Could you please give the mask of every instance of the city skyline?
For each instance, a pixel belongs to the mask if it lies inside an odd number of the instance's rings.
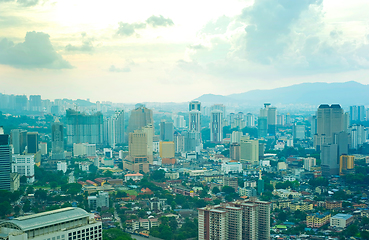
[[[366,84],[369,64],[368,54],[367,5],[363,0],[340,2],[330,0],[318,1],[301,1],[289,3],[268,0],[250,1],[233,0],[225,5],[220,2],[189,2],[181,5],[167,1],[154,2],[138,1],[127,5],[114,1],[104,5],[100,3],[63,1],[0,1],[0,21],[2,25],[0,36],[0,77],[3,87],[0,91],[7,94],[41,95],[45,98],[52,99],[65,97],[117,102],[164,102],[168,101],[181,102],[188,101],[207,93],[224,95],[258,89],[268,89],[306,82],[343,82],[352,80]]]

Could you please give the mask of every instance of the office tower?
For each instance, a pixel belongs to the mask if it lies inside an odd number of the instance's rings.
[[[246,136],[242,136],[240,145],[241,151],[241,155],[240,160],[244,167],[248,168],[253,166],[257,166],[259,163],[259,141],[257,140],[251,140],[246,137]]]
[[[107,121],[107,134],[106,138],[108,139],[108,143],[111,147],[115,148],[116,144],[121,144],[125,143],[125,128],[124,115],[124,111],[122,110],[120,111],[116,111]],[[105,125],[104,128],[105,130]]]
[[[145,173],[149,172],[149,165],[150,163],[147,155],[148,151],[148,138],[144,130],[136,130],[132,133],[129,133],[129,142],[128,140],[129,148],[129,156],[126,157],[123,161],[123,169],[127,169],[134,172],[145,172]]]
[[[57,105],[52,105],[51,108],[51,114],[55,116],[59,116],[60,114],[60,107]]]
[[[350,106],[350,121],[357,121],[358,117],[358,110],[357,106]]]
[[[13,173],[17,173],[21,176],[25,176],[27,179],[27,183],[28,183],[32,184],[35,180],[34,171],[35,160],[34,162],[34,155],[32,154],[21,155],[17,154],[12,156],[12,171]]]
[[[51,138],[52,144],[52,159],[55,160],[61,160],[65,159],[64,144],[64,127],[62,123],[61,124],[58,118],[57,118],[54,123],[52,123],[51,127],[52,135],[51,133],[52,140]]]
[[[240,161],[241,157],[240,159],[241,152],[240,143],[234,142],[232,144],[231,142],[230,149],[230,158],[233,160]]]
[[[66,124],[67,134],[67,145],[71,145],[74,143],[82,143],[103,144],[103,116],[100,112],[90,115],[69,109],[66,112],[67,126]]]
[[[183,131],[182,134],[184,137],[184,151],[187,152],[192,152],[197,151],[197,146],[199,135],[199,133],[195,131]]]
[[[293,132],[293,136],[294,140],[304,140],[306,137],[305,126],[304,124],[299,122],[300,123],[295,123],[294,125]]]
[[[78,240],[90,239],[91,240],[102,240],[102,223],[94,219],[93,215],[80,208],[67,207],[65,208],[40,213],[24,216],[1,222],[0,225],[0,233],[4,239],[21,240],[27,240],[32,239],[39,240],[39,239]]]
[[[310,136],[313,137],[316,133],[317,135],[317,118],[316,116],[312,116],[311,121],[311,127]]]
[[[255,122],[254,115],[250,113],[247,113],[245,119],[246,117],[245,121],[246,119],[246,126],[249,127],[255,127]]]
[[[184,136],[177,132],[175,132],[174,135],[175,151],[177,153],[185,152],[185,136]]]
[[[267,116],[268,122],[268,133],[273,136],[276,134],[277,115],[277,108],[275,107],[269,107],[268,110],[268,118]]]
[[[316,165],[316,159],[312,157],[307,157],[309,158],[304,158],[304,169],[308,171],[309,171],[312,169],[310,168]]]
[[[243,135],[244,134],[240,131],[233,131],[231,135],[231,143],[239,143],[241,142],[241,138]]]
[[[211,114],[210,127],[210,141],[214,143],[221,143],[223,140],[223,115],[222,111],[218,110],[214,110]]]
[[[348,112],[345,112],[344,115],[344,131],[345,131],[347,132],[351,124],[350,121],[350,116]]]
[[[211,106],[211,114],[213,111],[217,111],[217,110],[222,112],[222,117],[226,116],[226,107],[222,104],[215,104]],[[239,117],[238,115],[237,117]],[[242,117],[243,119],[243,116]]]
[[[201,102],[196,100],[192,101],[189,103],[189,110],[190,112],[194,110],[197,111],[201,111]]]
[[[159,148],[160,156],[162,159],[169,158],[174,158],[175,156],[175,146],[174,142],[165,142],[161,141],[159,144]]]
[[[231,125],[234,123],[234,120],[236,117],[234,113],[230,113],[228,116],[228,124]]]
[[[172,122],[167,122],[164,120],[162,120],[160,124],[160,140],[163,141],[174,141],[174,127]]]
[[[199,240],[206,239],[234,239],[261,240],[270,239],[270,202],[265,202],[255,200],[257,201],[239,201],[227,203],[223,203],[219,205],[206,207],[198,209],[198,220]]]
[[[38,152],[38,133],[36,132],[27,132],[27,153],[34,154]]]
[[[139,103],[135,109],[131,111],[131,114],[129,119],[128,130],[127,128],[128,133],[133,132],[135,131],[133,130],[139,130],[143,127],[147,126],[149,124],[153,124],[153,114],[152,110],[147,108],[140,104]]]
[[[11,181],[10,176],[11,172],[12,152],[11,146],[9,144],[9,135],[4,134],[3,129],[4,128],[0,127],[0,190],[5,190],[10,191],[11,189]]]
[[[19,112],[21,111],[25,111],[27,110],[28,100],[27,96],[25,95],[19,95],[15,96],[15,110]]]
[[[367,136],[366,128],[362,125],[353,124],[349,129],[350,136],[351,141],[350,148],[353,149],[357,149],[363,145],[366,141],[367,139],[366,134]]]
[[[147,155],[149,163],[152,164],[153,160],[153,143],[154,133],[154,129],[152,124],[148,124],[148,125],[142,128],[142,129],[145,133],[147,138]]]
[[[259,117],[258,120],[258,138],[263,138],[267,136],[268,129],[267,118],[268,117]]]
[[[339,171],[339,165],[338,158],[339,160],[338,149],[338,145],[336,144],[325,144],[321,145],[321,154],[320,152],[321,163],[322,175],[325,176],[334,175],[338,175]]]
[[[174,115],[172,118],[174,123],[173,123],[175,128],[185,128],[186,126],[186,122],[184,118],[184,116],[180,115]]]
[[[22,154],[25,152],[27,145],[27,131],[19,129],[12,129],[11,132],[11,142],[13,146],[14,152],[14,154]]]
[[[335,141],[335,135],[343,131],[344,131],[344,112],[339,104],[333,104],[330,106],[326,104],[319,105],[317,112],[317,133],[314,137],[314,145],[317,150],[320,150],[320,146],[324,144],[333,144]]]
[[[339,172],[340,176],[347,174],[351,174],[355,172],[354,165],[354,156],[346,155],[341,155],[340,157]]]
[[[92,157],[96,156],[96,144],[80,143],[74,143],[73,146],[73,156],[82,156],[86,155],[88,157]]]
[[[29,110],[33,112],[41,112],[42,110],[42,103],[41,96],[39,95],[30,95],[29,102]]]

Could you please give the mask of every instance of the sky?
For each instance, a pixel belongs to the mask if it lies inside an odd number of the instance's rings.
[[[226,1],[194,0],[180,1],[164,0],[150,1],[146,0],[126,1],[116,0],[98,1],[76,0],[0,0],[0,93],[11,94],[42,95],[42,99],[72,98],[125,103],[144,102],[186,102],[208,93],[225,95],[257,89],[269,89],[307,82],[338,82],[355,81],[365,84],[369,83],[369,6],[368,0],[230,0]]]

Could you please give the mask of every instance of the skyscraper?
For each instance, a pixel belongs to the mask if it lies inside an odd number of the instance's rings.
[[[221,143],[223,140],[223,112],[219,110],[213,110],[211,114],[211,118],[210,125],[211,123],[210,130],[210,141],[214,143]]]
[[[36,132],[27,132],[27,153],[33,154],[37,153],[38,149],[38,133]]]
[[[267,117],[261,117],[261,115],[258,119],[258,138],[262,138],[267,136],[268,126],[267,121]]]
[[[317,150],[320,150],[320,146],[324,144],[333,144],[335,139],[335,135],[345,130],[344,129],[344,112],[339,104],[333,104],[330,106],[326,104],[319,105],[317,112],[317,133],[314,137],[314,145]]]
[[[5,190],[10,191],[11,189],[10,177],[11,171],[12,154],[12,150],[9,144],[9,135],[5,134],[2,127],[0,127],[0,190]]]
[[[125,143],[125,127],[124,112],[122,109],[121,111],[117,111],[108,119],[108,123],[107,130],[108,131],[107,135],[109,145],[114,148],[117,144],[121,144]]]
[[[29,110],[33,112],[41,112],[42,110],[42,103],[41,96],[39,95],[30,95],[29,102]]]
[[[11,132],[11,142],[13,146],[14,152],[14,154],[23,154],[26,148],[27,144],[27,131],[19,129],[12,129]]]
[[[164,120],[162,120],[160,124],[160,140],[163,141],[174,141],[174,127],[172,122],[167,122]]]
[[[275,107],[269,107],[268,110],[267,120],[268,122],[268,133],[273,136],[276,134],[277,115],[277,108]]]
[[[347,174],[353,173],[355,172],[354,167],[354,156],[345,155],[341,155],[340,157],[339,172],[339,173],[341,176]]]
[[[62,123],[60,123],[59,119],[56,119],[54,123],[53,122],[51,126],[52,136],[52,159],[55,160],[61,160],[65,159],[64,146],[64,127]]]
[[[189,111],[194,111],[192,110],[201,111],[201,103],[199,101],[195,100],[194,100],[190,102],[189,105]]]
[[[103,144],[103,116],[101,112],[99,112],[90,115],[85,113],[78,112],[71,109],[66,110],[67,126],[66,124],[67,132],[67,145],[71,145],[74,143],[82,143]]]
[[[135,131],[133,130],[138,130],[148,125],[149,124],[153,124],[153,114],[152,110],[147,108],[142,105],[138,105],[136,106],[138,107],[131,111],[131,114],[129,119],[128,130],[127,128],[128,133],[133,132]]]
[[[136,130],[132,133],[129,133],[129,142],[128,140],[129,148],[129,156],[126,157],[123,161],[123,168],[135,172],[149,172],[149,160],[147,155],[148,151],[148,144],[147,142],[148,138],[144,130]]]

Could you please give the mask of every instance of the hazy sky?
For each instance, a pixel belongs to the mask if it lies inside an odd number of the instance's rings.
[[[152,101],[179,102],[191,100],[205,93],[226,94],[245,92],[254,89],[267,89],[291,85],[296,83],[321,81],[330,82],[356,81],[369,84],[369,0],[258,0],[252,1],[230,0],[226,1],[192,0],[183,1],[163,0],[152,1],[144,0],[127,1],[115,0],[100,1],[72,0],[0,0],[0,92],[10,94],[41,94],[43,98],[89,98],[93,101],[134,102]]]

